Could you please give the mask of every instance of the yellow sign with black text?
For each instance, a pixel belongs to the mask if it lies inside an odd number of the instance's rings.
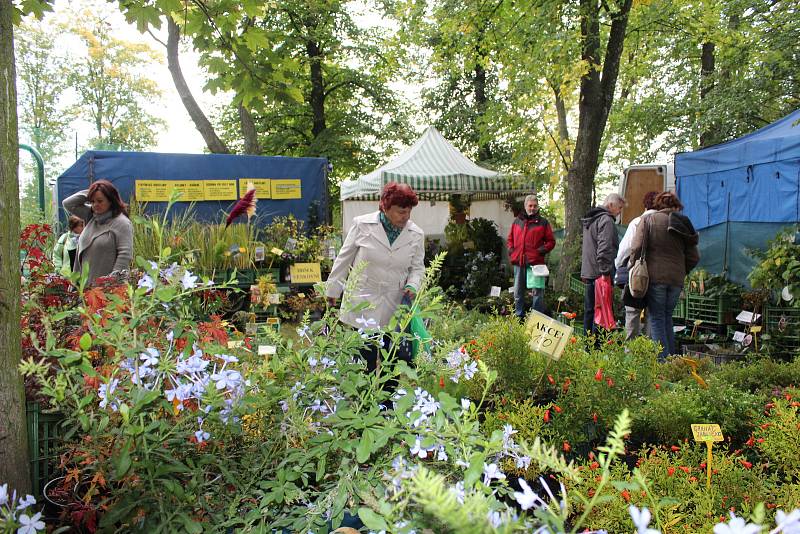
[[[713,442],[719,442],[724,440],[719,424],[691,424],[691,428],[695,441],[702,442],[702,441]]]
[[[252,183],[256,191],[255,195],[257,199],[270,199],[272,196],[271,183],[272,179],[258,178],[242,178],[238,179],[239,185],[240,198],[247,192],[248,183]]]
[[[237,184],[236,180],[207,180],[203,182],[204,192],[204,198],[206,201],[215,200],[237,200]]]
[[[549,317],[534,310],[530,312],[525,325],[526,332],[530,337],[529,345],[532,350],[544,353],[554,360],[559,360],[573,332],[572,327],[559,322]]]
[[[297,263],[290,266],[291,284],[303,284],[316,283],[321,281],[321,271],[319,263]]]
[[[178,200],[183,202],[200,201],[204,200],[204,192],[203,181],[199,180],[183,180],[179,181],[167,180],[135,180],[135,194],[137,201],[144,202],[168,202],[171,196],[174,191],[179,191],[181,194]]]
[[[272,199],[298,199],[302,198],[301,189],[301,179],[271,179],[271,195]]]

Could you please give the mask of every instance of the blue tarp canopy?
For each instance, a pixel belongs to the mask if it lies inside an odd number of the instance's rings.
[[[675,161],[677,192],[684,206],[684,213],[691,219],[701,238],[701,265],[713,273],[725,272],[731,280],[746,284],[746,277],[754,263],[747,249],[764,247],[780,228],[800,222],[800,109],[791,114],[761,129],[731,141],[696,151],[677,154]]]
[[[178,154],[139,152],[87,151],[56,180],[56,195],[59,208],[65,198],[89,186],[92,180],[106,179],[114,184],[126,202],[134,196],[136,180],[181,181],[236,180],[249,179],[300,179],[301,198],[273,200],[259,196],[255,224],[262,226],[269,224],[274,217],[293,214],[296,219],[306,221],[310,210],[315,211],[319,221],[327,221],[328,205],[327,175],[328,161],[324,158],[269,157],[245,155],[207,154]],[[237,200],[195,201],[193,212],[198,221],[221,222]],[[167,202],[148,202],[145,212],[150,214],[164,212]],[[169,213],[178,214],[188,209],[190,202],[177,202]],[[65,221],[64,209],[59,209],[60,220]],[[237,198],[245,193],[243,188],[238,191]]]
[[[800,221],[800,109],[772,124],[735,140],[693,152],[679,153],[674,160],[678,194],[685,206],[685,212],[698,230],[724,222],[747,222],[790,223]]]

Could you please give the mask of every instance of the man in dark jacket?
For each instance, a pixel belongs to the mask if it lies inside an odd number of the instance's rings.
[[[595,281],[602,276],[613,278],[614,264],[619,245],[619,240],[615,225],[615,220],[622,210],[626,202],[619,194],[613,193],[606,197],[602,207],[592,208],[582,219],[583,233],[581,267],[581,277],[585,284],[584,309],[584,334],[596,333],[596,327],[594,322],[595,292]]]
[[[538,198],[534,195],[528,195],[524,201],[524,209],[517,217],[511,227],[507,239],[507,244],[510,261],[514,267],[514,282],[515,314],[521,318],[525,316],[527,310],[525,303],[527,284],[527,271],[529,266],[545,264],[545,255],[555,247],[555,241],[551,226],[539,213]],[[532,308],[540,312],[545,313],[544,298],[544,288],[534,288]]]

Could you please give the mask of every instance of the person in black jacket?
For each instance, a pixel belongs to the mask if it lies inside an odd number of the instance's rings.
[[[595,281],[602,276],[608,277],[610,283],[614,272],[614,262],[619,248],[619,240],[615,225],[615,219],[621,212],[626,202],[619,194],[613,193],[606,197],[602,207],[592,208],[582,219],[583,232],[581,264],[581,278],[585,284],[584,307],[584,334],[596,333],[596,327],[594,322],[595,292]]]

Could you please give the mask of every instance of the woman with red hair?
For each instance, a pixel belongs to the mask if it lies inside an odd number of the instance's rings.
[[[78,192],[65,199],[62,204],[66,211],[87,221],[86,225],[78,241],[74,270],[81,273],[83,263],[89,266],[88,284],[94,282],[97,278],[106,276],[113,272],[128,270],[132,261],[133,235],[132,224],[128,217],[127,206],[122,200],[118,191],[112,183],[106,180],[97,180],[91,184],[89,188]]]
[[[344,296],[344,306],[340,316],[341,321],[355,328],[384,328],[404,299],[413,299],[424,276],[424,233],[410,218],[411,211],[418,203],[417,195],[409,185],[391,182],[386,184],[382,192],[378,211],[355,218],[328,277],[326,295],[332,306],[342,295],[353,267],[363,263],[367,263],[355,285],[355,290]],[[363,355],[371,372],[376,368],[380,348],[377,344]],[[410,351],[398,349],[398,357],[410,361]],[[363,301],[369,304],[368,308],[357,311],[351,310]]]

